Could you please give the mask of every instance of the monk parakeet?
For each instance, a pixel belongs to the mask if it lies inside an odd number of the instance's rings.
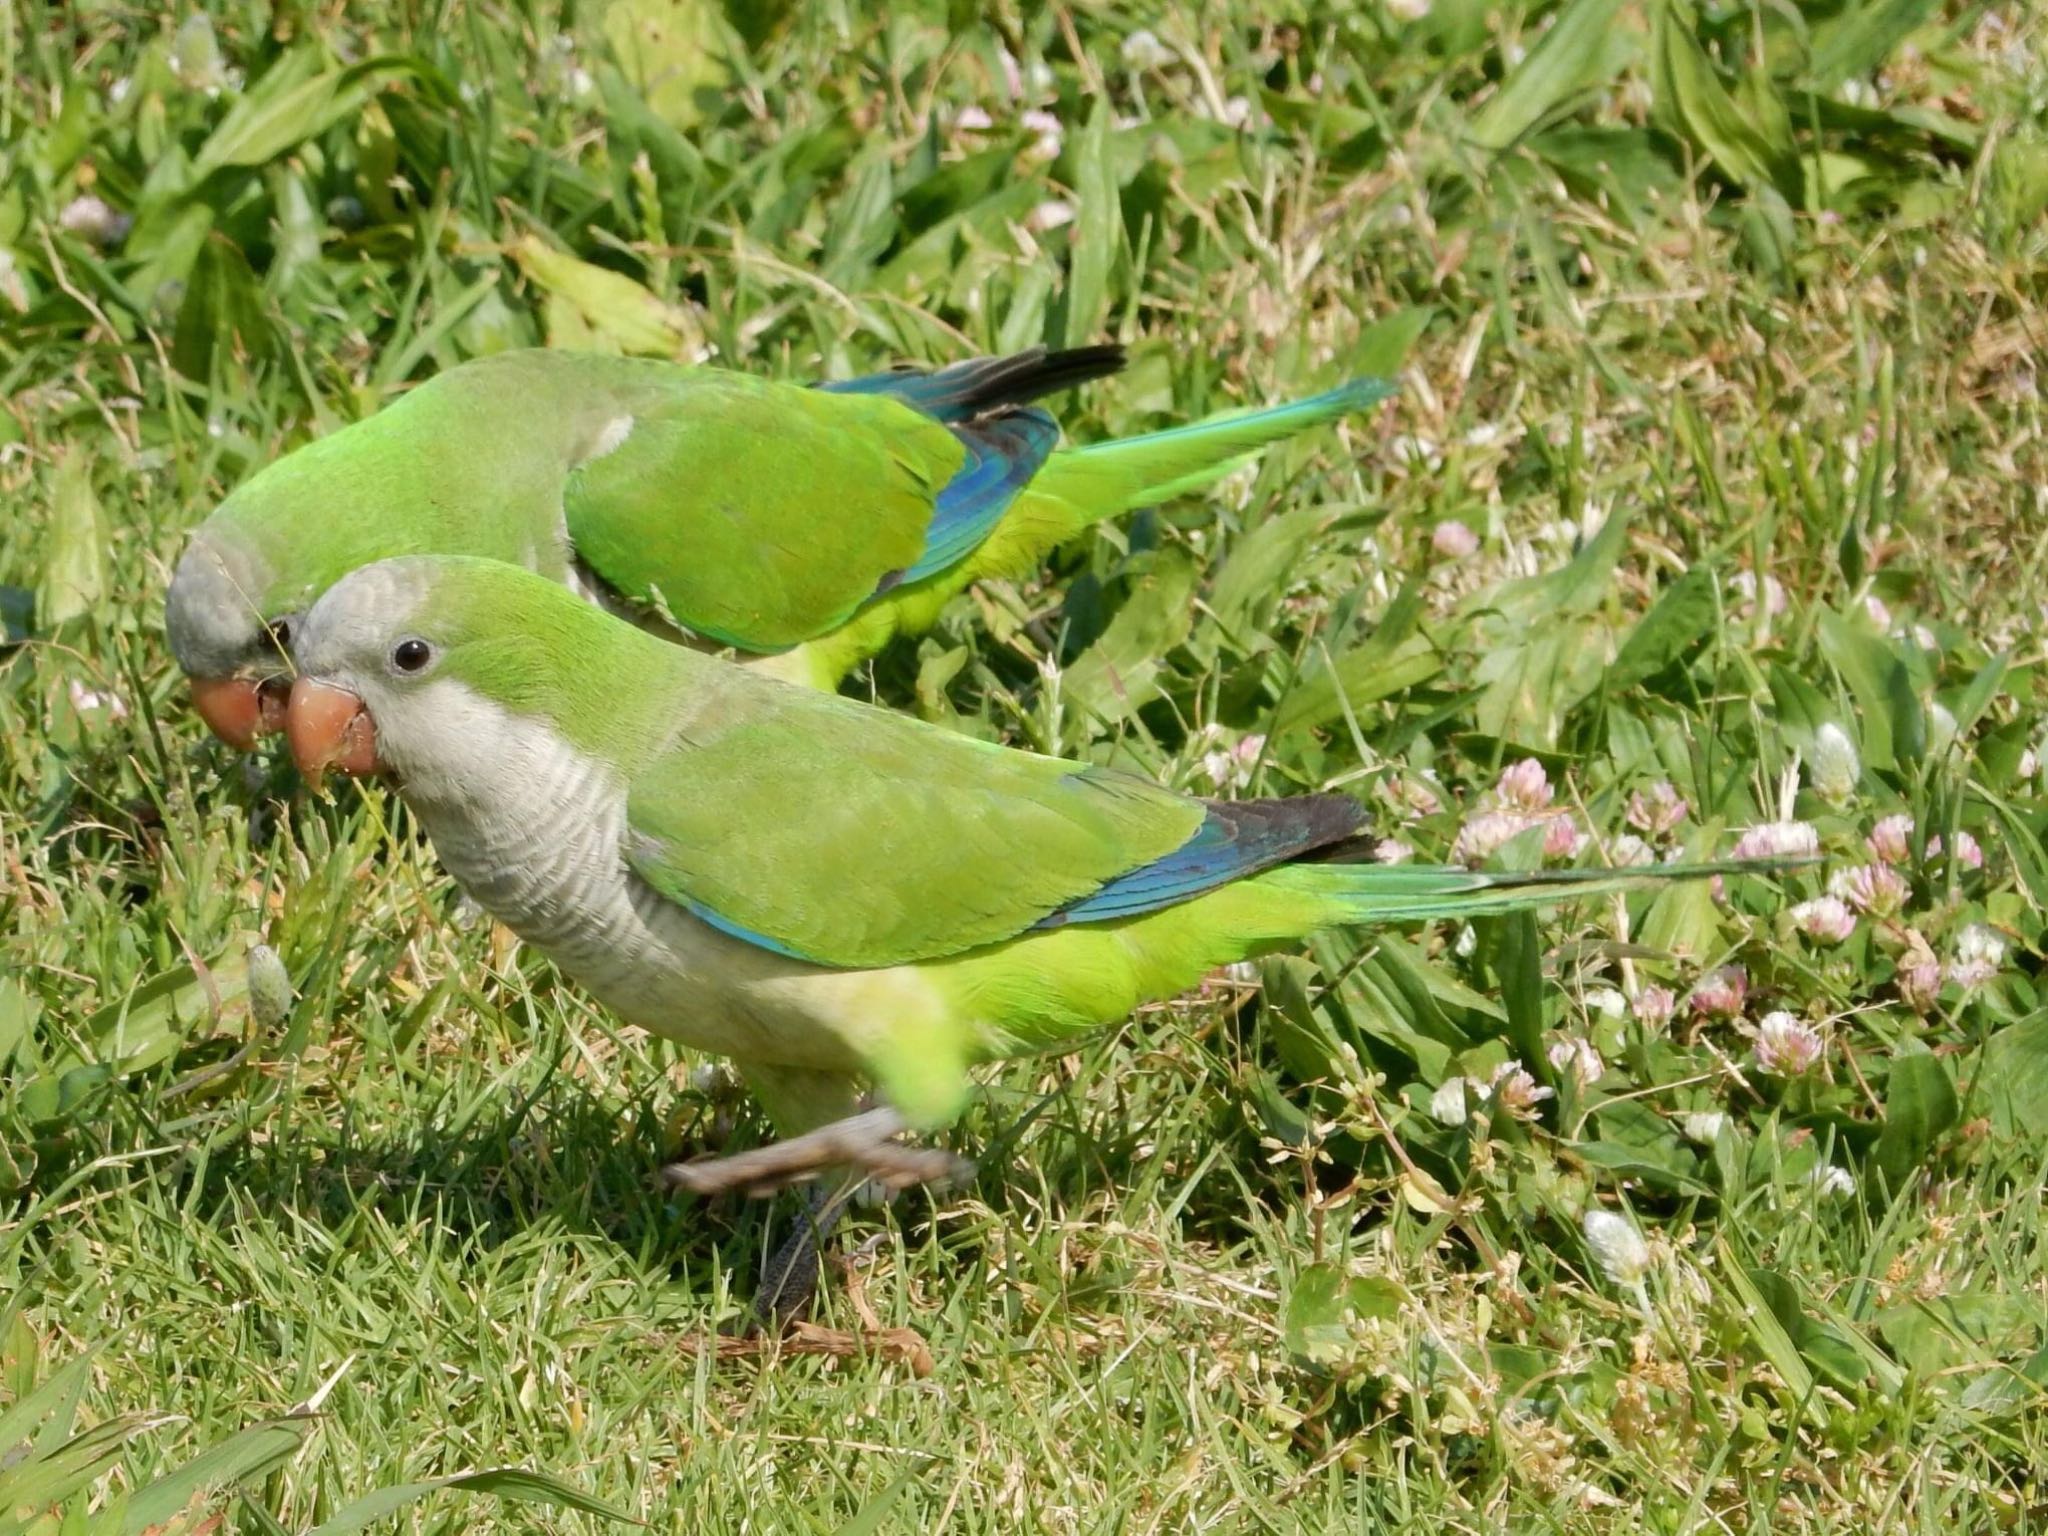
[[[1382,400],[1392,386],[1366,379],[1288,406],[1230,414],[1136,438],[1058,450],[1055,420],[1031,401],[1120,368],[1118,346],[973,360],[932,371],[900,370],[812,388],[713,368],[559,351],[516,351],[458,365],[366,419],[278,459],[229,496],[196,533],[176,568],[167,603],[167,635],[202,715],[222,738],[242,747],[280,722],[293,632],[311,602],[348,571],[388,556],[463,553],[516,563],[629,615],[756,656],[779,675],[827,689],[896,634],[929,628],[946,601],[976,579],[1025,574],[1086,525],[1209,483],[1274,441]]]
[[[1217,966],[1291,945],[1323,928],[1503,912],[1618,887],[1708,873],[1714,866],[1502,872],[1349,862],[1361,807],[1338,794],[1227,802],[1198,800],[1121,772],[993,745],[660,641],[522,568],[464,557],[381,561],[341,579],[312,607],[299,633],[285,729],[302,770],[389,771],[448,869],[471,896],[629,1022],[732,1059],[781,1132],[796,1139],[737,1163],[739,1182],[769,1184],[845,1163],[914,1178],[895,1133],[944,1126],[961,1112],[976,1062],[1052,1048],[1190,987]],[[690,1163],[677,1181],[704,1190],[731,1181]],[[855,1117],[857,1090],[872,1083],[883,1106]]]

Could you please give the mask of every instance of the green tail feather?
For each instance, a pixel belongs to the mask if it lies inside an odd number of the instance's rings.
[[[1562,868],[1527,871],[1477,871],[1435,866],[1315,863],[1292,865],[1283,870],[1286,884],[1329,901],[1336,909],[1330,921],[1345,925],[1469,917],[1519,911],[1560,902],[1725,875],[1768,874],[1814,862],[1810,860],[1763,861],[1758,860],[1626,868]],[[1262,877],[1271,881],[1282,871]]]
[[[1367,376],[1300,401],[1279,406],[1227,412],[1194,423],[1149,434],[1090,445],[1056,454],[1041,472],[1032,489],[1058,497],[1068,496],[1070,482],[1091,499],[1107,487],[1122,502],[1118,507],[1091,506],[1097,517],[1156,503],[1202,488],[1232,472],[1259,450],[1297,433],[1367,409],[1397,392],[1395,381]]]

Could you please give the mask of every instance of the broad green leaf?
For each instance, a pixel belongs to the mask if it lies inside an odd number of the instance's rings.
[[[1665,590],[1623,642],[1603,681],[1610,694],[1617,695],[1657,674],[1691,650],[1714,627],[1719,613],[1715,576],[1710,566],[1695,564]]]
[[[27,1040],[31,1029],[40,1012],[40,1004],[12,977],[0,976],[0,1071],[4,1071],[13,1058],[17,1049]]]
[[[1424,587],[1420,579],[1411,579],[1390,603],[1377,628],[1365,641],[1324,664],[1308,666],[1279,704],[1270,727],[1275,735],[1315,728],[1424,681],[1442,671],[1443,659],[1435,646],[1415,631],[1423,610]]]
[[[1824,656],[1839,672],[1856,700],[1862,717],[1862,757],[1869,766],[1886,770],[1900,763],[1915,761],[1925,753],[1926,731],[1924,711],[1916,695],[1906,665],[1886,641],[1828,609],[1817,612],[1818,635]]]
[[[1986,1044],[1982,1064],[1972,1074],[1991,1114],[1994,1129],[2001,1135],[2048,1142],[2048,1009],[1998,1031]]]
[[[1828,91],[1848,79],[1864,76],[1882,65],[1901,41],[1940,12],[1940,0],[1867,0],[1861,4],[1852,4],[1815,24],[1810,37],[1811,55],[1809,71],[1815,83]]]
[[[1428,306],[1411,306],[1388,313],[1363,330],[1351,351],[1349,367],[1353,376],[1395,378],[1402,370],[1414,345],[1435,317],[1437,310]]]
[[[854,1516],[839,1527],[833,1536],[873,1536],[886,1528],[884,1523],[904,1492],[914,1484],[921,1468],[914,1462],[902,1472],[877,1496],[862,1507]]]
[[[1111,110],[1107,97],[1099,98],[1075,146],[1077,218],[1073,226],[1065,309],[1065,337],[1067,346],[1085,345],[1100,339],[1102,319],[1109,303],[1109,276],[1122,229],[1117,180],[1110,156],[1109,137]]]
[[[549,1474],[520,1468],[500,1468],[464,1473],[383,1488],[351,1503],[308,1532],[306,1536],[345,1536],[436,1492],[449,1491],[490,1494],[510,1501],[560,1509],[571,1509],[635,1526],[645,1523]]]
[[[1746,1276],[1796,1350],[1817,1375],[1839,1389],[1852,1391],[1867,1384],[1871,1371],[1864,1351],[1848,1338],[1843,1328],[1809,1315],[1795,1281],[1781,1273],[1767,1268],[1750,1268]]]
[[[1659,0],[1654,13],[1651,50],[1654,114],[1660,125],[1704,151],[1728,177],[1750,190],[1773,186],[1788,197],[1796,194],[1800,185],[1797,149],[1788,134],[1781,135],[1775,122],[1761,122],[1724,87],[1693,30],[1695,25],[1690,9],[1677,0]]]
[[[1739,1317],[1759,1355],[1773,1367],[1793,1401],[1806,1403],[1809,1417],[1822,1423],[1826,1418],[1825,1404],[1813,1393],[1814,1381],[1807,1361],[1744,1265],[1737,1258],[1725,1238],[1717,1241],[1718,1268],[1741,1308]]]
[[[384,57],[345,67],[324,67],[321,51],[308,44],[286,54],[240,97],[201,147],[193,164],[195,180],[225,167],[262,165],[352,114],[382,81],[404,74],[418,74],[419,65],[406,58]]]
[[[1924,1049],[1898,1055],[1892,1062],[1885,1094],[1885,1114],[1882,1132],[1870,1155],[1871,1166],[1883,1175],[1888,1190],[1898,1192],[1925,1161],[1943,1135],[1955,1124],[1959,1113],[1958,1098],[1944,1065]]]
[[[83,447],[72,447],[60,453],[51,481],[51,512],[43,553],[43,566],[35,603],[36,616],[47,634],[99,608],[107,595],[107,523],[92,482],[92,460]]]
[[[1374,1319],[1393,1322],[1399,1319],[1406,1296],[1396,1282],[1382,1276],[1353,1277],[1339,1264],[1326,1262],[1309,1265],[1296,1276],[1282,1315],[1282,1333],[1290,1353],[1312,1366],[1341,1368],[1353,1355],[1352,1321]]]
[[[1504,150],[1573,97],[1604,82],[1621,66],[1621,55],[1611,47],[1621,0],[1569,0],[1540,39],[1508,76],[1471,123],[1466,137],[1481,148]]]
[[[1138,583],[1105,631],[1062,674],[1062,694],[1108,724],[1127,718],[1159,695],[1168,653],[1185,641],[1192,627],[1192,599],[1199,570],[1191,556],[1164,550],[1154,567]]]
[[[294,1415],[251,1426],[210,1447],[174,1471],[137,1490],[129,1500],[124,1528],[125,1536],[139,1536],[173,1517],[200,1497],[257,1476],[290,1457],[301,1446],[317,1419],[311,1414]]]
[[[182,375],[198,383],[208,379],[223,348],[236,360],[267,357],[275,351],[278,335],[266,309],[259,283],[240,247],[218,232],[209,235],[199,250],[177,318],[170,356]]]
[[[116,1461],[124,1444],[163,1421],[138,1414],[109,1419],[46,1449],[39,1445],[35,1454],[0,1471],[0,1515],[23,1509],[39,1509],[60,1503],[73,1493],[97,1481]]]
[[[617,354],[651,356],[697,361],[705,354],[703,334],[696,314],[683,306],[669,304],[623,274],[581,260],[555,248],[540,235],[529,233],[512,242],[510,253],[528,278],[549,295],[550,343],[575,345]]]
[[[0,1466],[4,1466],[18,1447],[53,1436],[51,1443],[59,1443],[67,1437],[94,1358],[103,1345],[95,1345],[57,1369],[0,1414]],[[0,1511],[8,1507],[0,1502]]]
[[[604,11],[602,29],[622,73],[657,116],[678,130],[688,130],[719,111],[730,71],[727,59],[728,40],[718,5],[711,0],[614,0]]]
[[[1318,505],[1302,506],[1265,520],[1237,541],[1215,577],[1206,608],[1230,645],[1251,653],[1271,647],[1269,632],[1271,618],[1286,590],[1289,574],[1298,566],[1331,515]]]

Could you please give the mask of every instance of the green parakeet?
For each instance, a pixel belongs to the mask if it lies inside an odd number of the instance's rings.
[[[384,561],[344,577],[312,608],[299,634],[286,731],[303,770],[389,771],[448,869],[469,894],[629,1022],[731,1058],[786,1136],[843,1120],[863,1082],[880,1088],[891,1130],[941,1128],[961,1112],[976,1062],[1055,1047],[1193,985],[1214,967],[1284,947],[1326,927],[1470,916],[1710,872],[1713,866],[1501,872],[1341,861],[1362,820],[1358,804],[1336,794],[1230,802],[1196,800],[1124,773],[985,743],[855,701],[811,691],[652,637],[517,566],[442,556]],[[821,1161],[860,1160],[839,1136]]]
[[[779,675],[827,689],[896,634],[929,628],[947,600],[976,579],[1025,574],[1090,523],[1208,484],[1271,442],[1382,400],[1392,386],[1365,379],[1293,405],[1226,415],[1142,437],[1058,450],[1055,420],[1030,401],[1120,368],[1118,346],[973,360],[933,371],[900,370],[812,388],[713,368],[560,351],[516,351],[458,365],[370,417],[280,458],[228,497],[195,533],[176,570],[167,601],[167,635],[207,723],[238,747],[280,723],[293,628],[314,599],[348,571],[385,557],[464,553],[517,563],[628,615],[754,655]]]

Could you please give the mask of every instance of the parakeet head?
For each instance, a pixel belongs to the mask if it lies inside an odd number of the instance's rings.
[[[592,756],[606,756],[641,733],[635,683],[690,654],[646,635],[523,567],[474,557],[424,556],[384,560],[357,570],[332,585],[306,615],[292,642],[298,674],[290,689],[285,726],[294,758],[310,777],[331,767],[355,775],[391,770],[407,780],[431,784],[467,772],[480,757],[517,752],[518,720],[534,722]]]
[[[174,573],[166,603],[166,632],[175,659],[191,681],[195,708],[215,734],[236,748],[249,749],[261,734],[281,729],[290,673],[289,648],[302,616],[279,607],[273,563],[250,541],[203,531],[190,542]]]

